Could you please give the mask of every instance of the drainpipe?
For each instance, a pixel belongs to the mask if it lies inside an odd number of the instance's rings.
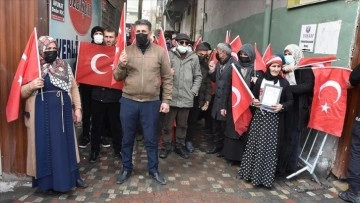
[[[267,47],[269,43],[270,34],[271,26],[271,18],[272,12],[273,0],[266,0],[265,5],[264,20],[263,37],[263,41],[262,52],[264,52]]]

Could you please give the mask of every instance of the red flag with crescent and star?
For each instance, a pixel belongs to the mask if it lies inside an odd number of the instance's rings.
[[[119,28],[118,32],[117,41],[115,47],[116,47],[115,51],[115,55],[113,59],[113,70],[118,67],[119,60],[121,52],[125,49],[126,45],[126,3],[124,3],[122,11],[120,18]],[[121,81],[116,81],[113,76],[111,79],[111,85],[114,86],[121,87],[121,90],[123,86],[123,82]]]
[[[252,114],[249,107],[251,104],[254,97],[245,82],[240,74],[234,64],[232,64],[232,97],[231,95],[232,103],[232,111],[235,130],[239,135],[242,135],[247,131],[250,124],[252,118]]]
[[[87,84],[104,87],[118,89],[122,89],[122,83],[118,83],[112,84],[113,73],[112,68],[113,63],[115,54],[115,46],[109,46],[97,45],[92,43],[86,42],[79,42],[79,49],[77,62],[76,75],[76,82],[81,83]]]
[[[203,37],[199,36],[196,41],[195,41],[193,46],[193,50],[195,50],[197,46],[201,43],[202,43],[202,38]]]
[[[314,92],[311,110],[310,121],[309,119],[308,127],[339,137],[341,136],[342,132],[345,115],[347,98],[347,83],[351,70],[347,68],[337,67],[318,67],[312,68],[315,77]]]
[[[6,107],[6,114],[7,122],[11,122],[18,119],[20,104],[21,90],[21,86],[33,80],[39,76],[39,62],[36,31],[35,28],[30,36],[17,68],[11,87]]]

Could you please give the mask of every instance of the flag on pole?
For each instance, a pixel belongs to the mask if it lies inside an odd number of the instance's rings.
[[[38,54],[37,39],[37,35],[35,27],[34,30],[31,34],[28,41],[16,71],[11,87],[6,107],[6,114],[7,122],[11,122],[18,119],[20,105],[21,91],[21,86],[33,80],[39,76],[39,67],[40,67]]]
[[[325,132],[331,135],[339,137],[341,136],[344,122],[346,105],[347,101],[347,82],[350,76],[351,70],[347,68],[337,67],[317,67],[312,69],[315,77],[314,92],[311,110],[310,121],[309,119],[308,127]]]
[[[117,68],[119,62],[119,58],[122,51],[125,49],[126,45],[126,3],[124,3],[122,11],[120,18],[120,22],[119,27],[117,40],[115,54],[113,64],[113,71],[116,67]],[[124,82],[120,81],[116,81],[113,76],[110,83],[113,85],[120,82],[122,88]]]
[[[304,57],[300,59],[296,65],[297,68],[308,66],[319,67],[324,67],[331,66],[331,62],[337,61],[337,59],[335,55],[328,55],[330,56],[312,57]]]
[[[225,43],[230,43],[231,41],[231,37],[229,29],[228,31],[227,29],[225,39]]]
[[[215,65],[218,61],[216,57],[216,53],[217,53],[216,49],[214,49],[211,54],[209,61],[209,63],[213,61],[215,63]]]
[[[134,25],[131,25],[130,28],[130,39],[129,40],[130,44],[131,44],[135,43],[136,37],[135,29]]]
[[[256,71],[260,70],[264,72],[265,74],[266,70],[266,67],[265,62],[264,62],[262,57],[257,48],[256,44],[255,42],[254,48],[255,52],[255,56],[254,69]]]
[[[249,107],[251,104],[252,100],[254,97],[252,93],[249,89],[242,77],[238,71],[234,64],[232,64],[232,111],[234,124],[236,132],[240,135],[245,134],[243,133],[247,131],[250,124],[252,118],[252,114]]]
[[[242,46],[242,42],[239,36],[238,34],[236,38],[234,38],[234,40],[230,42],[231,48],[233,53],[234,52],[236,54],[239,52]]]
[[[264,62],[265,62],[273,56],[273,53],[271,44],[269,44],[266,49],[264,53],[262,58]]]
[[[202,38],[200,35],[194,43],[193,49],[195,50],[197,46],[201,43],[202,43]]]
[[[167,50],[166,40],[165,39],[164,32],[162,28],[160,28],[160,30],[158,38],[158,45],[162,47],[166,53],[167,57],[170,63],[170,59],[169,54]]]

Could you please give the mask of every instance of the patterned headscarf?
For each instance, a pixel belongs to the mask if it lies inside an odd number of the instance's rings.
[[[63,60],[59,58],[58,58],[51,64],[47,63],[44,59],[44,52],[49,45],[50,43],[54,43],[58,48],[58,46],[55,39],[49,36],[40,36],[38,42],[38,46],[41,68],[41,76],[44,78],[48,73],[50,77],[50,82],[55,86],[63,90],[68,91],[70,90],[71,84],[71,79],[73,76],[70,68],[67,63]]]
[[[295,62],[296,65],[300,59],[304,57],[303,53],[299,46],[295,44],[290,44],[288,45],[284,48],[284,52],[286,50],[290,52],[294,58]]]

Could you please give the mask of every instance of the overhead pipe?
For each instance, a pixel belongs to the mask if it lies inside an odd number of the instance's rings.
[[[272,14],[273,0],[266,0],[265,5],[264,19],[263,36],[262,52],[264,52],[266,49],[270,41],[269,41],[271,29],[271,20]]]

